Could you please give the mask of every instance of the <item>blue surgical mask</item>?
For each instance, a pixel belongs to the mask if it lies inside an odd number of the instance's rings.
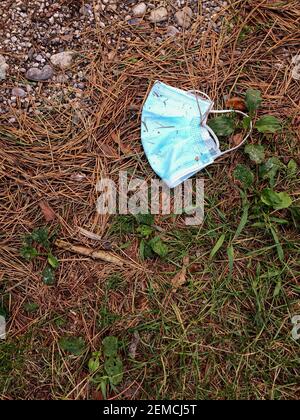
[[[152,168],[156,173],[170,188],[174,188],[210,164],[221,155],[236,148],[231,149],[225,152],[221,152],[218,139],[207,124],[207,119],[210,112],[221,112],[212,110],[213,103],[208,96],[197,91],[186,91],[169,86],[157,80],[152,88],[144,104],[142,114],[141,138],[145,153]],[[223,112],[232,112],[231,109]]]

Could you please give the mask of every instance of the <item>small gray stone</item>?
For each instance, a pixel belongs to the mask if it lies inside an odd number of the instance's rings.
[[[61,75],[57,75],[56,78],[56,82],[59,83],[64,84],[62,83],[67,83],[68,79],[68,76],[63,74],[59,74]]]
[[[190,7],[185,7],[182,10],[178,11],[175,15],[175,19],[178,26],[185,28],[183,29],[188,29],[191,25],[191,19],[193,15],[193,12]]]
[[[299,64],[295,66],[292,71],[292,78],[295,80],[300,80],[300,64]]]
[[[92,12],[92,6],[89,4],[84,4],[80,9],[80,13],[85,16],[89,16]]]
[[[12,90],[12,95],[13,97],[17,97],[22,98],[26,96],[26,92],[21,88],[17,87],[14,87]]]
[[[169,37],[175,37],[179,32],[179,30],[174,26],[169,26],[168,25],[167,30],[166,36]]]
[[[53,70],[51,66],[47,65],[41,69],[41,70],[37,68],[30,68],[26,73],[26,77],[28,80],[37,81],[45,81],[51,79],[53,76]]]
[[[132,8],[132,12],[134,17],[142,17],[146,14],[147,8],[146,4],[142,2],[143,3],[139,3]]]
[[[6,71],[8,70],[9,66],[6,62],[4,57],[1,54],[0,56],[0,80],[5,80],[6,78]]]
[[[66,69],[70,67],[72,63],[74,54],[74,52],[70,51],[63,51],[65,52],[58,53],[51,56],[50,60],[53,65],[61,68],[62,69]]]
[[[141,21],[141,19],[139,18],[131,18],[133,19],[129,19],[127,22],[128,24],[133,26],[135,25],[139,25]]]
[[[168,12],[166,8],[164,7],[159,7],[159,8],[152,10],[150,15],[149,20],[153,23],[158,23],[166,21],[168,18]]]
[[[300,54],[298,55],[296,55],[292,57],[292,64],[297,65],[295,66],[300,65]]]
[[[41,62],[45,61],[42,55],[41,56],[40,54],[36,56],[35,59],[37,62]]]

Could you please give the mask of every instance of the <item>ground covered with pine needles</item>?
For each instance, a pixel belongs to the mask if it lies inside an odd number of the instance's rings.
[[[300,150],[299,115],[300,83],[291,77],[292,57],[300,52],[300,2],[238,1],[224,22],[220,34],[210,31],[200,35],[197,26],[182,36],[155,44],[151,38],[153,29],[148,23],[128,29],[134,34],[134,41],[120,54],[103,54],[111,49],[107,43],[108,31],[123,32],[125,23],[117,23],[111,28],[85,34],[98,40],[99,50],[82,51],[82,60],[88,61],[89,92],[94,104],[87,109],[58,105],[38,116],[19,115],[15,126],[5,125],[5,116],[0,116],[0,227],[0,307],[7,320],[7,339],[0,341],[0,394],[2,399],[279,399],[296,399],[300,398],[299,365],[299,341],[292,339],[292,316],[300,315],[299,226],[299,154]],[[255,118],[270,114],[281,121],[282,129],[273,134],[264,134],[254,129],[249,144],[264,146],[264,161],[259,164],[252,161],[242,148],[218,161],[198,175],[205,180],[205,219],[200,227],[185,226],[182,216],[166,215],[152,217],[117,216],[100,216],[96,211],[96,183],[102,177],[118,178],[119,169],[147,180],[154,175],[142,151],[140,139],[140,111],[149,88],[156,79],[184,89],[202,89],[214,99],[216,107],[223,109],[227,97],[243,97],[248,89],[260,90],[263,101]],[[276,210],[261,200],[263,190],[270,187],[270,177],[262,175],[262,166],[272,157],[281,161],[271,181],[273,191],[287,193],[293,202],[288,208]],[[120,266],[67,251],[54,244],[58,240],[95,249],[105,249],[129,263]],[[141,244],[148,241],[141,226],[148,226],[147,235],[160,238],[166,253],[146,258],[141,251]],[[235,177],[237,165],[246,167],[253,177],[251,184],[245,187]],[[174,279],[181,271],[186,263],[184,284],[174,289]],[[50,253],[50,264],[55,270],[55,280],[44,271]],[[113,361],[116,375],[112,374],[108,361]],[[33,242],[40,255],[31,255]],[[88,239],[86,231],[98,236]]]

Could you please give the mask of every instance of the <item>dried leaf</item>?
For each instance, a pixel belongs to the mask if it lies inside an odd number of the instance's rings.
[[[41,200],[39,203],[40,208],[46,221],[46,222],[50,222],[56,218],[56,214],[55,213],[46,200]]]
[[[180,272],[178,272],[172,280],[171,283],[173,286],[173,291],[175,291],[180,287],[186,283],[186,276],[187,266],[189,263],[189,257],[187,256],[186,255],[183,259],[183,266]]]
[[[245,111],[246,109],[246,105],[244,99],[239,97],[233,97],[228,99],[227,98],[226,105],[227,108],[236,110]]]
[[[111,136],[113,140],[119,147],[122,153],[126,155],[133,154],[133,151],[127,146],[122,143],[120,137],[120,133],[112,133]]]
[[[116,56],[116,51],[110,51],[107,55],[108,61],[114,61]]]
[[[136,357],[137,347],[140,341],[140,337],[138,331],[135,331],[129,347],[129,354],[130,358],[135,359]]]
[[[239,146],[243,140],[243,134],[241,133],[236,133],[232,138],[232,143],[234,147],[237,146]]]
[[[116,150],[111,146],[107,144],[103,143],[102,142],[100,146],[101,150],[101,151],[105,157],[110,158],[119,158],[119,157]]]
[[[109,252],[101,250],[96,250],[96,251],[87,247],[74,245],[68,243],[61,240],[57,240],[55,243],[56,246],[65,250],[83,255],[90,257],[94,259],[101,259],[101,260],[115,264],[119,266],[122,266],[128,262],[122,259],[122,258],[115,255]]]
[[[70,179],[74,181],[80,182],[84,180],[86,177],[86,175],[82,173],[75,173],[71,175]]]

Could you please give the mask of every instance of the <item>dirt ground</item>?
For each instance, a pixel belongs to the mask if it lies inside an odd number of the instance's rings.
[[[300,84],[295,69],[300,51],[300,6],[297,0],[284,1],[264,0],[214,2],[212,11],[208,1],[152,1],[145,14],[137,18],[133,14],[134,1],[116,2],[91,2],[50,1],[42,10],[38,1],[19,2],[20,11],[16,11],[14,2],[4,0],[5,6],[0,12],[0,52],[7,65],[0,87],[0,315],[6,322],[6,339],[0,340],[0,399],[300,399],[299,343],[292,319],[300,314],[299,223]],[[154,175],[143,152],[140,135],[142,105],[155,79],[186,90],[199,89],[215,100],[215,108],[224,109],[233,97],[244,103],[246,90],[261,91],[262,105],[251,115],[255,124],[265,115],[276,117],[281,128],[268,133],[254,129],[247,145],[262,146],[263,156],[255,162],[244,147],[220,159],[196,176],[205,180],[205,214],[202,226],[186,227],[183,216],[169,215],[143,216],[99,215],[96,210],[98,181],[105,176],[117,181],[120,169],[130,176],[148,180]],[[95,259],[69,248],[73,245],[104,251],[106,255],[122,259],[123,264]],[[40,71],[47,65],[52,68],[51,77],[41,81],[29,80],[27,70],[34,68]],[[283,194],[289,205],[277,207],[266,199],[266,189]],[[52,55],[72,50],[71,62],[63,68],[52,63]],[[174,14],[188,6],[193,13],[186,29],[179,25]],[[157,7],[166,7],[166,21],[154,23],[148,18]],[[237,175],[237,167],[247,169],[251,181],[246,186]],[[34,26],[18,24],[15,32],[9,22],[27,18]],[[146,253],[155,237],[161,248]],[[223,140],[233,147],[238,139],[233,135]],[[59,241],[67,242],[65,250]]]

